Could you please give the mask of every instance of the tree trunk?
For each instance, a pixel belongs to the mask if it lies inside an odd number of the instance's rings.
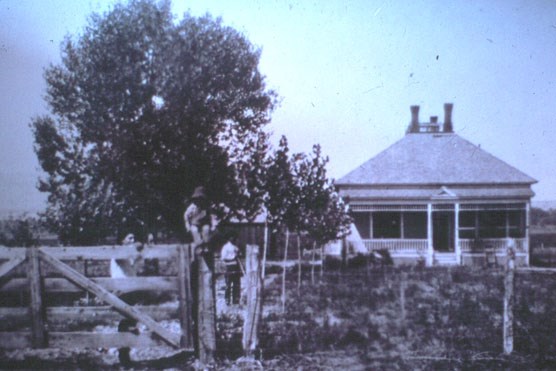
[[[341,263],[342,271],[345,270],[345,269],[347,265],[347,244],[345,236],[343,239],[342,237],[341,248]]]

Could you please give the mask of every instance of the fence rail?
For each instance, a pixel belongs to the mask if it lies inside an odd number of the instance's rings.
[[[192,336],[190,272],[190,246],[176,245],[160,245],[142,248],[138,246],[54,247],[28,248],[0,248],[0,296],[26,294],[29,299],[28,308],[14,307],[0,307],[0,348],[12,349],[26,347],[44,348],[49,347],[78,348],[113,347],[149,347],[163,345],[192,350]],[[146,259],[166,260],[174,272],[172,276],[160,276],[113,278],[107,277],[110,264],[100,262],[113,259],[124,259],[139,264],[144,263]],[[141,291],[158,295],[165,292],[178,293],[180,304],[167,306],[140,306],[130,305],[120,299],[120,295]],[[47,306],[46,298],[57,297],[61,294],[86,293],[94,294],[97,303],[102,302],[110,306]],[[117,323],[125,318],[141,323],[148,329],[137,334],[118,329]],[[171,331],[156,321],[180,318],[180,333]],[[74,330],[99,325],[114,325],[113,332],[99,333]],[[87,264],[78,264],[83,262],[104,267],[103,276],[90,276],[89,270],[98,274],[99,269],[87,269]]]

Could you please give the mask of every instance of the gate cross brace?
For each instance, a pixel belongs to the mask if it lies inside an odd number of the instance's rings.
[[[0,277],[1,277],[7,274],[25,260],[25,256],[20,256],[11,259],[0,266]]]
[[[98,298],[112,306],[118,312],[125,316],[136,320],[144,324],[150,330],[159,336],[163,341],[177,349],[180,349],[180,335],[170,332],[155,321],[151,317],[144,314],[132,306],[123,301],[115,295],[85,276],[66,265],[56,258],[39,249],[39,258],[48,263],[60,272],[67,279],[83,289],[97,296]]]

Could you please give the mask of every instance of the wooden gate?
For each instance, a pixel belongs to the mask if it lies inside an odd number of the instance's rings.
[[[121,347],[140,348],[158,346],[170,346],[177,349],[193,350],[191,305],[190,266],[190,247],[181,245],[159,245],[138,250],[135,246],[10,248],[0,247],[0,299],[0,348],[10,349],[19,348],[102,348]],[[120,278],[110,278],[107,272],[111,259],[128,259],[140,265],[148,259],[159,262],[159,273],[153,276],[143,276]],[[130,305],[119,297],[132,292],[168,292],[176,294],[177,299],[161,305]],[[78,306],[55,306],[49,304],[55,296],[65,293],[95,295],[94,305]],[[84,331],[98,325],[112,326],[125,318],[139,322],[145,330],[136,333]],[[172,331],[158,321],[179,319],[180,332]],[[20,294],[25,306],[14,306],[6,300],[10,296],[15,297]]]

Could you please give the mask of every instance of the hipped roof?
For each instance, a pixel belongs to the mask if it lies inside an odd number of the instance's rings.
[[[399,185],[462,184],[529,184],[536,183],[535,179],[518,170],[454,133],[409,133],[400,140],[343,177],[336,181],[337,185]]]

